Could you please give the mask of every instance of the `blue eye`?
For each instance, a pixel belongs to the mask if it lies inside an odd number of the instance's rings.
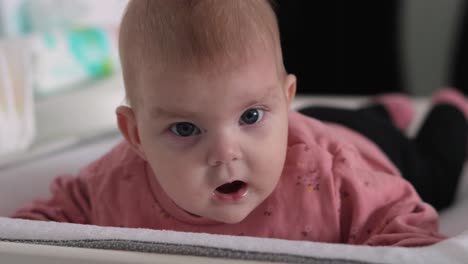
[[[186,122],[180,122],[182,123],[177,123],[170,127],[170,130],[175,134],[178,136],[185,137],[187,137],[200,134],[200,129],[195,126],[194,124]]]
[[[249,109],[242,114],[240,122],[242,124],[250,125],[254,124],[258,122],[263,118],[264,112],[263,110],[259,109]]]

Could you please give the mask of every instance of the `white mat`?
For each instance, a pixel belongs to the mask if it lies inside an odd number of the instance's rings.
[[[429,247],[411,248],[381,247],[357,246],[299,241],[218,235],[155,230],[105,227],[49,222],[22,220],[17,220],[6,218],[0,218],[0,240],[7,241],[66,246],[72,246],[160,253],[242,259],[247,260],[275,261],[301,263],[322,263],[326,261],[330,263],[428,263],[465,263],[468,259],[468,232]]]

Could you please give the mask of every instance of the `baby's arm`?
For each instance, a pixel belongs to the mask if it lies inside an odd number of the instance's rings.
[[[52,197],[46,200],[37,200],[15,212],[12,218],[18,218],[34,220],[52,221],[85,224],[90,224],[90,206],[87,186],[81,177],[66,177],[62,176],[55,179],[50,186]]]
[[[433,244],[445,238],[444,236],[438,233],[438,216],[436,211],[429,205],[422,201],[412,186],[401,177],[381,170],[371,165],[371,163],[358,155],[345,155],[337,158],[338,165],[334,169],[335,178],[338,188],[336,193],[340,208],[340,221],[342,238],[343,242],[353,244],[404,246],[421,246]]]

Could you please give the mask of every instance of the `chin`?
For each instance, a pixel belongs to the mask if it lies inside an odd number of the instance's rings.
[[[225,224],[236,224],[242,222],[243,219],[244,221],[245,217],[241,218],[232,218],[220,220],[220,222],[224,223]]]
[[[237,212],[238,213],[234,212],[233,213],[225,214],[221,216],[218,216],[216,220],[223,223],[228,224],[236,224],[241,222],[246,218],[248,214],[245,214]]]
[[[237,219],[229,219],[225,221],[223,221],[223,223],[228,224],[235,224],[239,223],[245,219],[245,217]]]

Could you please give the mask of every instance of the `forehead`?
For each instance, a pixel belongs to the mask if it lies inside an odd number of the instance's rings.
[[[263,101],[278,98],[281,94],[281,79],[278,73],[274,59],[267,56],[263,56],[249,61],[243,64],[237,65],[222,71],[203,72],[195,70],[176,70],[166,71],[161,74],[151,74],[149,71],[144,78],[143,99],[153,114],[159,115],[169,109],[176,110],[184,110],[194,112],[205,110],[208,108],[221,108],[226,109],[256,101]]]

